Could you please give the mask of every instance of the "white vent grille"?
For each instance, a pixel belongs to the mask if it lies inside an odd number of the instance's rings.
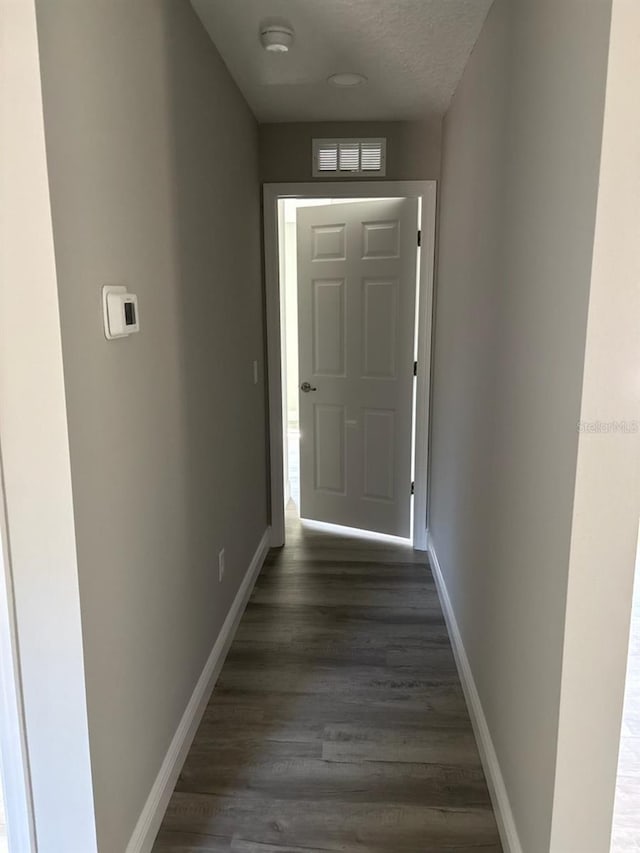
[[[327,146],[319,149],[317,155],[317,167],[320,172],[336,172],[338,168],[338,148],[336,144],[335,146]]]
[[[360,146],[356,143],[341,143],[339,146],[339,170],[353,172],[360,170]]]
[[[363,142],[361,145],[361,171],[380,171],[383,163],[383,154],[381,145],[379,143]]]
[[[313,139],[313,177],[351,177],[361,175],[370,176],[375,175],[384,176],[386,163],[386,139]]]

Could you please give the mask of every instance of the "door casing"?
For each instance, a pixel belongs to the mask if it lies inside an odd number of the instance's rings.
[[[419,264],[417,319],[417,351],[418,369],[416,385],[415,461],[414,472],[415,485],[412,539],[415,550],[427,550],[427,524],[428,466],[431,353],[436,221],[436,181],[318,181],[310,182],[265,184],[263,191],[265,281],[270,471],[271,547],[281,547],[285,541],[285,485],[283,471],[283,405],[280,272],[279,263],[281,238],[278,221],[278,201],[287,198],[311,199],[318,198],[418,198],[421,202],[421,244]]]

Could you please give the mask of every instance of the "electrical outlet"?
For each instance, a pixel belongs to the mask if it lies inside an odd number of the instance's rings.
[[[221,582],[223,578],[225,570],[225,553],[224,548],[220,550],[218,557],[219,569],[219,582]]]

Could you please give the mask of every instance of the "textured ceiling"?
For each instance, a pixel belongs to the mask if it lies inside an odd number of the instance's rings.
[[[345,120],[397,120],[418,119],[445,113],[493,0],[190,0],[257,118],[262,122]],[[289,22],[296,32],[295,43],[288,54],[269,54],[261,48],[259,40],[260,24],[275,18]],[[337,89],[326,84],[328,75],[346,70],[366,74],[369,83],[354,89]]]

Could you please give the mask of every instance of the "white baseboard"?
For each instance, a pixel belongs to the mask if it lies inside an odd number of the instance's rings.
[[[261,539],[240,587],[182,717],[126,849],[126,853],[150,853],[165,812],[182,767],[238,626],[256,580],[270,546],[271,531],[268,527]]]
[[[523,853],[504,780],[468,658],[466,653],[453,608],[431,536],[429,536],[428,549],[431,566],[452,645],[458,671],[479,750],[503,846],[505,853]]]

